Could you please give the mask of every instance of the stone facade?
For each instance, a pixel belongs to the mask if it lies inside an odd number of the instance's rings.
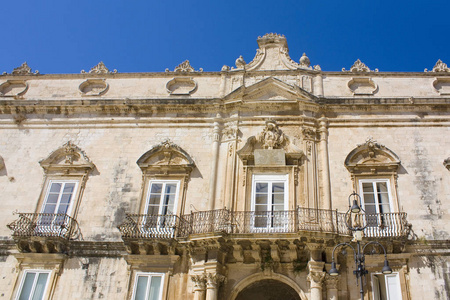
[[[432,70],[421,73],[385,72],[370,68],[358,60],[347,70],[332,72],[323,71],[303,54],[298,63],[290,58],[285,36],[268,34],[257,39],[259,47],[253,60],[247,63],[239,56],[234,67],[224,66],[220,72],[208,72],[192,67],[188,61],[162,73],[122,73],[110,70],[102,63],[79,74],[38,74],[26,64],[0,76],[0,183],[3,207],[0,213],[0,299],[17,299],[30,274],[45,277],[43,299],[135,299],[140,279],[159,288],[153,292],[157,299],[222,300],[266,299],[277,296],[287,299],[355,299],[359,297],[352,253],[335,252],[341,275],[336,278],[328,276],[333,247],[340,242],[351,242],[352,236],[345,225],[349,194],[355,191],[362,196],[367,216],[363,242],[377,240],[385,246],[394,275],[391,285],[399,289],[402,299],[448,299],[450,295],[449,279],[450,121],[450,69],[440,60]],[[365,299],[376,299],[376,294],[393,292],[386,286],[388,279],[379,274],[385,260],[381,251],[367,248]],[[38,294],[39,282],[32,286]]]

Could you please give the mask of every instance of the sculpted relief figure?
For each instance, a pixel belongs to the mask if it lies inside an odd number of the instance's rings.
[[[264,149],[275,149],[280,147],[284,142],[286,138],[285,136],[278,127],[275,121],[273,120],[267,120],[266,125],[263,131],[259,135],[258,133],[257,139],[262,145]]]

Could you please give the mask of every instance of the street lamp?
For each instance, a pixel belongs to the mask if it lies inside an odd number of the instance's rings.
[[[367,243],[363,245],[361,244],[362,236],[362,231],[367,227],[366,218],[364,217],[365,213],[361,206],[361,198],[355,191],[348,197],[349,204],[349,208],[345,215],[346,226],[354,233],[354,242],[356,239],[356,249],[351,244],[346,242],[336,245],[333,250],[331,268],[329,272],[329,276],[338,276],[339,274],[334,258],[335,250],[339,247],[350,247],[353,251],[356,270],[353,272],[357,279],[357,286],[358,284],[358,278],[360,282],[360,288],[361,300],[364,300],[363,278],[368,272],[365,268],[365,258],[364,251],[368,245],[378,245],[383,249],[385,258],[384,265],[381,272],[384,274],[391,274],[392,270],[389,266],[386,250],[379,242],[373,241]],[[362,218],[354,219],[360,221],[352,223],[352,219],[357,216],[362,216]]]

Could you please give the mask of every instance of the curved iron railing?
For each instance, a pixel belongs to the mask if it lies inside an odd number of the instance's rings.
[[[186,235],[185,231],[189,229],[188,224],[181,218],[175,215],[150,215],[128,214],[124,223],[118,226],[123,238],[128,239],[171,239],[177,236],[184,236]]]
[[[77,221],[73,218],[66,214],[35,213],[19,213],[19,218],[6,226],[13,231],[13,237],[58,237],[69,240],[74,240],[81,237],[81,232]]]
[[[240,211],[234,212],[227,209],[194,212],[180,217],[173,215],[127,215],[126,221],[118,227],[122,234],[122,238],[153,239],[170,239],[178,237],[186,237],[191,234],[224,233],[228,234],[287,233],[297,233],[302,231],[331,233],[345,235],[353,234],[346,226],[345,214],[334,210],[301,208],[300,206],[297,210],[287,211]],[[408,235],[408,225],[406,219],[406,213],[390,213],[386,214],[367,214],[359,216],[357,222],[369,222],[364,232],[366,237],[404,237]]]

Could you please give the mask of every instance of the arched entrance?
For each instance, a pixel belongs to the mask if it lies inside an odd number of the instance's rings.
[[[235,300],[276,300],[280,299],[287,300],[301,300],[301,299],[297,291],[285,283],[272,279],[264,279],[252,283],[240,291]]]

